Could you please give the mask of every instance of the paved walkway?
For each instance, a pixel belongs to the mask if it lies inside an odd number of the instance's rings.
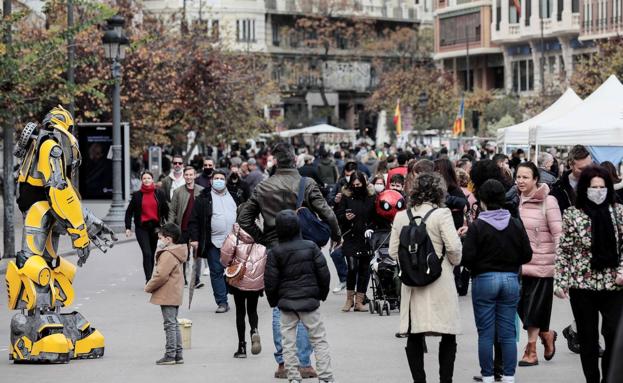
[[[260,355],[241,360],[231,358],[237,346],[234,312],[214,314],[215,306],[209,282],[195,294],[192,310],[188,311],[186,296],[180,317],[193,319],[192,348],[185,351],[186,364],[177,366],[155,366],[154,361],[163,355],[164,341],[161,313],[158,307],[148,303],[149,296],[144,293],[140,250],[134,241],[116,247],[105,256],[96,250],[85,266],[79,270],[75,280],[76,302],[72,308],[81,312],[94,326],[102,331],[106,338],[106,353],[103,359],[73,361],[67,365],[49,366],[12,365],[7,356],[10,317],[14,314],[7,310],[5,298],[0,299],[0,373],[1,382],[28,381],[52,382],[57,379],[65,383],[80,382],[132,382],[137,383],[176,382],[241,382],[276,383],[272,376],[276,366],[272,355],[271,312],[265,299],[261,299],[259,313],[263,350]],[[321,308],[326,324],[335,374],[339,382],[411,382],[404,352],[405,340],[393,337],[398,327],[398,313],[393,313],[389,318],[367,313],[342,313],[339,309],[343,303],[344,295],[331,295]],[[552,361],[531,368],[518,368],[517,382],[575,383],[583,381],[579,358],[567,350],[563,341],[558,341],[558,352]],[[478,373],[477,340],[469,295],[460,299],[464,333],[457,338],[458,350],[454,381],[468,383],[473,375]],[[571,319],[571,313],[568,302],[555,299],[552,327],[560,332]],[[437,338],[428,338],[429,352],[425,361],[430,382],[437,382]],[[5,296],[5,285],[0,283],[0,295]],[[542,356],[542,346],[538,345],[538,352]],[[526,341],[523,333],[521,344]]]

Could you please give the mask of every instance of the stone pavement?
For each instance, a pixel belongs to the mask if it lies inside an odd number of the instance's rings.
[[[139,248],[135,241],[116,246],[108,255],[95,251],[83,268],[79,269],[75,280],[76,300],[72,309],[79,311],[106,336],[106,353],[102,359],[72,361],[66,365],[13,365],[8,359],[9,322],[13,313],[7,310],[6,298],[0,298],[0,382],[28,381],[55,382],[131,382],[135,383],[174,382],[242,382],[277,383],[272,376],[275,368],[271,331],[271,311],[265,299],[261,299],[259,307],[259,326],[263,347],[262,354],[238,360],[232,357],[237,345],[234,310],[224,314],[216,314],[208,277],[202,276],[207,286],[195,292],[192,310],[187,309],[187,295],[179,317],[192,319],[192,348],[185,351],[185,365],[157,366],[153,363],[163,355],[164,337],[160,309],[148,302],[149,296],[143,292],[144,281]],[[404,350],[406,340],[394,338],[399,320],[397,311],[387,318],[367,313],[343,313],[339,310],[343,302],[344,294],[332,295],[321,307],[327,330],[335,376],[339,382],[411,382]],[[518,368],[517,382],[531,382],[571,383],[584,381],[578,356],[568,351],[560,334],[558,353],[553,360],[535,367]],[[464,334],[457,337],[458,349],[454,382],[470,383],[472,375],[479,373],[477,358],[477,339],[469,295],[460,299]],[[555,299],[552,327],[560,333],[572,318],[568,302]],[[438,381],[437,368],[438,338],[428,338],[429,351],[425,360],[430,383]],[[521,356],[525,338],[523,333],[518,352]],[[0,284],[0,296],[6,297],[4,284]],[[538,352],[542,356],[542,347],[539,343]]]

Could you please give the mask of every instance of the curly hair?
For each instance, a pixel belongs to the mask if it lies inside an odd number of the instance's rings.
[[[445,182],[439,174],[433,173],[421,173],[413,180],[413,188],[411,191],[410,198],[411,206],[417,206],[427,202],[435,205],[442,206],[445,200],[446,190]]]

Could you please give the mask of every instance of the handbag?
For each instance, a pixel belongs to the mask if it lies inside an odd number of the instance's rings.
[[[301,232],[303,239],[312,241],[321,248],[327,244],[330,238],[331,232],[330,226],[326,223],[319,219],[317,215],[309,209],[302,206],[304,201],[305,191],[306,177],[301,177],[297,199],[296,211],[301,229]]]
[[[236,244],[234,248],[233,260],[231,264],[227,266],[224,272],[225,277],[228,284],[234,284],[240,281],[244,276],[246,272],[246,261],[241,262],[237,260],[236,256],[237,250],[239,243],[239,241],[240,227],[236,236]]]

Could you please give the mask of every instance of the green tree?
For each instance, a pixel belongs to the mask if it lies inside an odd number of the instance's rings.
[[[571,86],[581,98],[585,98],[595,90],[611,75],[616,75],[620,80],[623,79],[623,37],[618,37],[603,41],[598,43],[596,52],[582,57],[574,68],[574,73],[571,80]]]

